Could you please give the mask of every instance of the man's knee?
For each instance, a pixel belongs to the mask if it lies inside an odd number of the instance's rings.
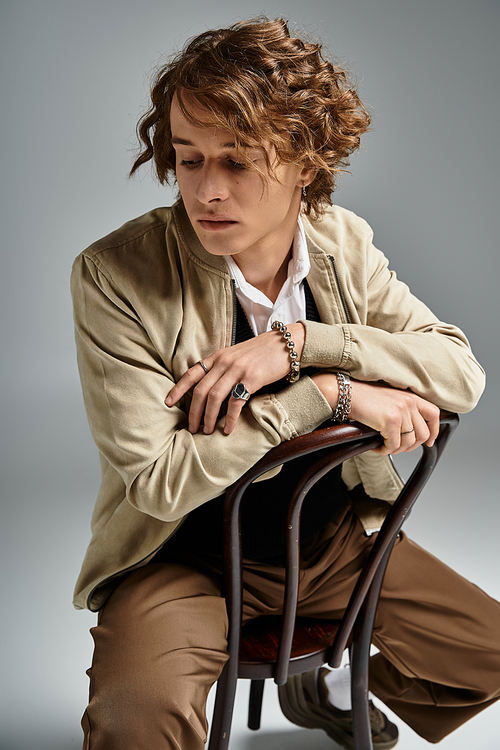
[[[92,697],[84,720],[90,728],[95,727],[104,748],[127,747],[141,748],[147,737],[148,747],[164,747],[159,738],[169,738],[172,747],[192,748],[205,744],[207,731],[206,704],[209,691],[219,676],[227,657],[227,653],[216,649],[199,648],[195,649],[182,649],[159,655],[153,668],[145,664],[143,670],[122,668],[119,675],[108,674],[104,685],[91,673]]]
[[[92,630],[95,646],[93,665],[90,671],[91,684],[89,708],[84,719],[87,734],[92,736],[91,750],[122,748],[130,745],[139,750],[143,747],[201,748],[206,738],[205,706],[209,690],[218,677],[227,658],[227,617],[224,599],[220,597],[216,584],[207,577],[189,574],[179,566],[170,568],[168,564],[151,566],[151,570],[138,571],[120,585],[102,611],[98,626]]]

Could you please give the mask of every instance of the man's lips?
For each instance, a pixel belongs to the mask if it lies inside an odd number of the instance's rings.
[[[234,220],[229,217],[223,216],[205,216],[197,219],[197,223],[204,229],[210,231],[219,231],[227,229],[235,226],[238,222]]]

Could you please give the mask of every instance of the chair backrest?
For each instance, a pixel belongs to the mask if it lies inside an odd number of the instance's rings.
[[[270,674],[280,686],[287,681],[298,597],[300,509],[308,492],[321,477],[347,459],[373,448],[382,442],[381,435],[357,422],[325,427],[277,446],[227,490],[224,511],[224,590],[230,622],[228,640],[229,658],[218,681],[217,694],[209,746],[209,750],[225,750],[228,745],[239,664],[242,614],[242,561],[240,505],[245,490],[251,482],[271,469],[306,454],[317,453],[317,460],[305,473],[295,489],[289,505],[287,544],[287,564],[282,625],[276,659]],[[439,436],[432,448],[423,446],[422,457],[388,514],[359,577],[344,615],[328,648],[320,652],[321,663],[338,666],[352,633],[353,640],[352,685],[355,747],[372,748],[367,696],[368,692],[368,663],[370,639],[380,590],[386,566],[400,528],[433,470],[458,422],[458,415],[442,412]],[[261,674],[260,696],[265,674]]]
[[[287,681],[298,597],[300,512],[307,494],[320,478],[347,459],[380,445],[383,439],[377,432],[357,423],[344,423],[325,427],[277,446],[227,490],[224,513],[224,587],[230,623],[228,643],[232,671],[237,674],[241,632],[242,610],[242,581],[241,572],[242,558],[240,508],[245,489],[258,477],[274,468],[304,455],[317,453],[318,457],[299,482],[290,501],[287,534],[286,578],[282,628],[274,674],[275,683],[282,685]],[[357,617],[378,570],[380,587],[387,562],[395,540],[404,521],[433,470],[451,434],[458,423],[458,415],[442,412],[439,436],[432,448],[423,445],[422,455],[415,469],[389,512],[355,588],[328,658],[330,665],[338,667]],[[374,604],[376,608],[377,593]]]

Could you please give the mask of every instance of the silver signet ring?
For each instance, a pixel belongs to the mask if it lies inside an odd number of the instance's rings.
[[[249,399],[251,394],[249,393],[243,383],[237,383],[231,391],[231,395],[236,399],[241,399],[245,401]]]

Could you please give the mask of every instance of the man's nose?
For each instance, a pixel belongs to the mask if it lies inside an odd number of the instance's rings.
[[[201,168],[199,172],[199,177],[196,189],[196,197],[199,202],[206,204],[216,201],[224,200],[228,194],[227,176],[224,172],[222,165],[205,163]]]

